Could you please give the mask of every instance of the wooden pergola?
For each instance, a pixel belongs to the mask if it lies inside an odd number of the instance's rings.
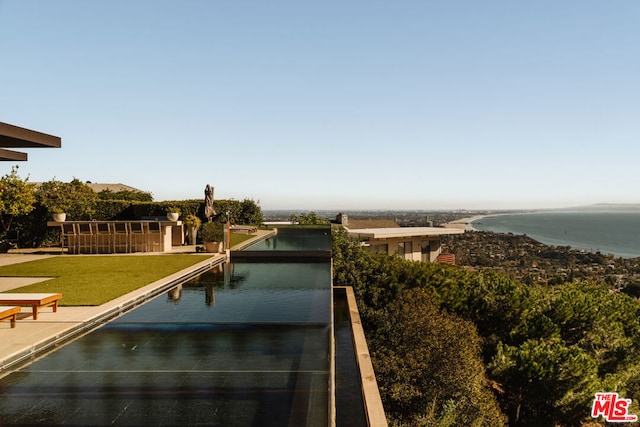
[[[20,151],[8,150],[7,148],[61,148],[61,138],[59,137],[16,126],[6,123],[0,122],[0,161],[27,161],[28,154]]]

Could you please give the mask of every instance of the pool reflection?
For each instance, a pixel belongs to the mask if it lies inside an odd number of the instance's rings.
[[[235,426],[271,425],[327,425],[331,316],[330,265],[321,263],[266,264],[254,263],[230,265],[222,265],[174,288],[84,337],[75,341],[25,368],[0,379],[0,414],[3,425],[19,424],[132,425],[148,424],[181,425],[197,424]]]

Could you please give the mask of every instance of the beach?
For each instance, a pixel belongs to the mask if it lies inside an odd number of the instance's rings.
[[[444,228],[451,228],[469,230],[473,230],[471,223],[472,222],[478,219],[485,217],[487,215],[477,215],[475,216],[462,218],[443,224]]]

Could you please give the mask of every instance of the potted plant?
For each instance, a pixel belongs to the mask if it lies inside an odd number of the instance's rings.
[[[215,253],[220,252],[220,243],[223,242],[224,234],[223,228],[223,224],[218,222],[208,222],[203,224],[201,230],[201,234],[203,242],[206,252]]]
[[[201,220],[196,215],[190,214],[183,218],[183,223],[187,228],[187,237],[190,245],[196,245],[196,240],[197,232],[201,225]]]
[[[178,221],[181,211],[178,207],[174,206],[171,206],[166,209],[167,215],[167,219],[170,221]]]
[[[52,212],[53,220],[57,222],[62,222],[66,221],[66,214],[65,209],[59,206],[54,206],[48,209]]]
[[[54,180],[42,183],[37,189],[36,196],[41,205],[47,209],[50,214],[55,214],[66,213],[66,219],[71,218],[75,220],[90,219],[95,213],[95,206],[98,196],[88,185],[74,178],[71,182],[67,183]],[[62,218],[56,215],[55,221],[60,221]]]

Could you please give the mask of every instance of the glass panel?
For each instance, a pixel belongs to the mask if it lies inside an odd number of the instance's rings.
[[[426,240],[421,242],[421,260],[424,262],[430,262],[430,250],[431,252],[430,245],[430,241]]]
[[[323,228],[297,229],[291,229],[283,228],[278,230],[278,234],[272,238],[266,239],[247,248],[247,250],[331,250],[331,231],[329,227]]]
[[[372,245],[371,247],[371,251],[375,253],[381,253],[388,254],[388,244],[378,244],[376,245]]]

